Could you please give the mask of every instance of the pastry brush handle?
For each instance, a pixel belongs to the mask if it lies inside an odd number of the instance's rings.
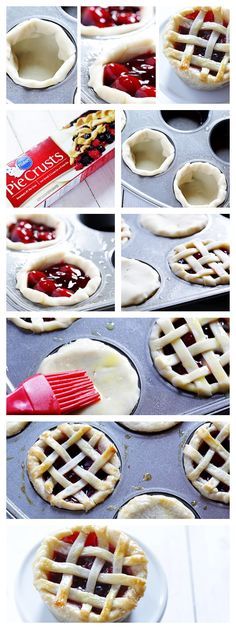
[[[25,381],[13,392],[7,396],[7,414],[17,415],[18,414],[35,415],[42,414],[61,414],[60,407],[54,394],[46,378],[42,374],[37,374],[29,378]]]

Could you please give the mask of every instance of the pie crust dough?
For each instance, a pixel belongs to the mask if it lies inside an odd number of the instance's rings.
[[[121,131],[123,130],[126,124],[127,120],[126,112],[123,109],[121,112]]]
[[[175,156],[175,150],[173,145],[164,133],[153,129],[145,128],[134,133],[123,143],[122,150],[122,157],[127,166],[135,173],[141,176],[154,176],[167,171],[167,170],[173,161]]]
[[[21,432],[29,422],[27,421],[7,421],[6,424],[6,431],[7,437],[10,437],[15,435]]]
[[[160,277],[157,271],[148,264],[135,259],[127,258],[122,257],[121,260],[121,305],[124,307],[141,304],[153,296],[160,287]]]
[[[131,230],[129,226],[121,216],[121,240],[122,244],[124,244],[128,241],[130,240],[132,234]]]
[[[126,24],[116,25],[109,27],[99,28],[94,25],[88,26],[81,24],[81,35],[88,37],[104,37],[121,35],[138,29],[143,26],[152,18],[153,14],[152,8],[146,7],[140,7],[140,11],[141,17],[140,21],[132,24]],[[110,5],[103,5],[105,8]]]
[[[44,602],[57,619],[64,622],[115,622],[124,619],[134,609],[145,592],[147,573],[147,557],[142,548],[131,538],[124,533],[106,526],[86,524],[81,521],[77,526],[70,527],[49,536],[42,541],[37,551],[33,564],[34,586],[39,592]],[[82,572],[78,559],[88,556],[85,545],[88,535],[95,533],[97,540],[97,546],[89,546],[89,552],[95,559],[91,568],[83,568]],[[106,597],[93,593],[97,584],[106,582],[111,586]],[[73,574],[82,575],[86,580],[85,589],[72,587]],[[63,575],[60,584],[54,583],[48,579],[50,568]],[[67,559],[63,562],[51,562],[55,550],[63,552]],[[102,578],[102,567],[108,559],[112,566],[112,573],[105,573],[105,579]],[[75,537],[76,532],[80,533],[77,538],[69,545],[62,541],[65,537],[70,539]],[[129,565],[133,574],[122,574],[123,565]],[[123,596],[116,596],[122,584],[127,588]],[[69,599],[73,600],[78,604],[71,604]]]
[[[184,505],[182,501],[174,497],[169,497],[164,495],[144,494],[135,497],[132,499],[121,508],[117,516],[118,519],[186,519],[196,519],[192,511]]]
[[[19,213],[15,213],[7,222],[7,227],[13,223],[20,219],[27,220],[31,221],[37,224],[43,224],[47,226],[55,229],[55,239],[49,241],[45,241],[26,244],[22,242],[14,242],[7,237],[6,241],[8,249],[20,251],[23,250],[34,250],[39,249],[57,244],[59,240],[60,241],[65,239],[65,226],[64,221],[52,215],[48,214],[41,214],[27,213],[21,212]]]
[[[67,370],[78,370],[85,369],[101,396],[101,400],[97,403],[91,406],[81,410],[75,414],[86,415],[128,415],[132,412],[138,401],[140,396],[139,382],[137,373],[126,356],[111,346],[105,343],[87,338],[81,338],[76,341],[63,346],[56,352],[46,357],[41,363],[37,372],[45,374],[56,373]]]
[[[227,193],[227,184],[225,175],[215,166],[206,162],[193,162],[191,163],[186,163],[183,167],[178,170],[174,180],[174,193],[176,198],[183,207],[203,206],[206,207],[217,207],[224,203]]]
[[[43,19],[33,18],[22,22],[9,31],[7,35],[7,73],[16,84],[33,89],[40,89],[56,85],[64,80],[75,63],[76,55],[75,46],[62,27],[54,22]]]
[[[90,79],[88,85],[93,88],[96,94],[103,100],[108,103],[119,103],[123,104],[130,103],[142,104],[149,103],[156,103],[156,97],[149,97],[139,98],[133,97],[127,93],[108,86],[104,85],[103,80],[104,66],[109,63],[117,62],[122,63],[127,61],[132,58],[150,51],[150,53],[155,53],[155,42],[153,38],[143,37],[141,38],[137,38],[131,41],[129,38],[125,38],[125,41],[110,50],[106,49],[95,61],[93,65],[89,69]]]
[[[57,251],[51,252],[32,260],[24,265],[17,275],[17,281],[16,286],[25,298],[33,302],[46,306],[74,305],[80,303],[88,298],[95,293],[101,282],[101,278],[99,270],[95,264],[90,260],[89,260],[62,249]],[[62,260],[66,263],[76,266],[85,272],[90,278],[90,279],[85,288],[79,289],[70,297],[51,297],[46,294],[28,287],[27,284],[29,271],[34,270],[42,270],[47,267],[62,261]]]
[[[188,236],[197,233],[205,228],[208,222],[208,217],[203,214],[188,214],[190,215],[182,214],[142,214],[140,220],[140,225],[155,235],[172,238],[179,238]]]
[[[113,491],[120,477],[120,462],[116,448],[104,433],[86,424],[73,424],[65,423],[43,432],[28,452],[27,461],[27,469],[30,480],[37,493],[54,507],[77,511],[89,511],[98,504],[103,502]],[[76,446],[78,453],[72,457],[68,451],[71,446]],[[68,479],[69,470],[79,477],[77,481]],[[91,466],[83,468],[83,462],[88,456],[91,460]],[[90,494],[83,490],[87,485],[95,492]],[[51,454],[46,454],[47,448],[51,448]],[[54,494],[55,484],[60,487]],[[56,465],[60,458],[62,462],[60,466]],[[47,481],[43,476],[47,472]],[[101,472],[105,477],[100,478]],[[61,441],[62,436],[66,439]]]
[[[149,419],[147,420],[123,421],[119,422],[124,426],[131,430],[135,432],[144,432],[148,433],[161,432],[171,428],[181,421],[174,421],[162,420],[158,419],[158,420]]]
[[[229,284],[229,269],[230,265],[229,250],[229,243],[222,241],[215,241],[211,240],[203,241],[197,239],[180,245],[174,248],[169,256],[169,261],[170,267],[173,273],[185,281],[206,286],[213,286]],[[229,251],[226,254],[222,249]]]
[[[230,438],[230,424],[217,419],[209,423],[203,424],[195,430],[189,442],[185,445],[184,452],[184,465],[186,476],[195,488],[205,497],[212,500],[228,504],[230,499],[230,454],[223,445],[224,440]],[[204,454],[201,453],[201,445],[204,445]],[[214,457],[215,453],[217,456],[217,463],[215,464]],[[221,489],[220,484],[225,485],[225,489]]]
[[[50,332],[55,330],[64,329],[70,326],[78,318],[68,318],[56,317],[50,320],[48,320],[40,315],[31,317],[27,317],[26,316],[27,320],[21,317],[8,318],[10,321],[16,325],[16,326],[35,333],[39,333]]]

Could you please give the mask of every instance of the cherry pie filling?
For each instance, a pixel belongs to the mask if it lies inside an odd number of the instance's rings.
[[[186,347],[191,347],[196,341],[194,336],[190,330],[184,335],[180,337],[182,341]],[[172,370],[180,375],[185,375],[187,372],[183,364],[179,362],[175,365],[172,366]],[[205,360],[203,355],[195,355],[194,359],[198,367],[200,368],[206,364]],[[205,324],[203,327],[203,331],[207,338],[213,338],[214,335],[209,324]],[[222,326],[225,331],[229,334],[229,319],[220,318],[218,321]],[[171,343],[163,348],[163,353],[166,355],[172,355],[176,353]],[[174,327],[176,328],[180,327],[186,323],[185,320],[180,318],[173,322]],[[216,382],[214,374],[210,374],[206,376],[207,383],[212,384]],[[229,375],[229,365],[226,365],[223,367],[227,375]],[[161,332],[160,337],[164,336],[164,332]]]
[[[110,591],[111,585],[109,584],[97,582],[93,592],[96,595],[105,598]],[[75,589],[79,589],[86,592],[87,579],[73,575],[72,585],[70,586]],[[82,566],[90,570],[95,560],[95,557],[91,556],[84,557],[82,556],[78,558],[77,565]],[[98,546],[98,541],[96,533],[94,532],[88,534],[85,544],[85,546]],[[59,551],[55,550],[51,559],[56,562],[64,563],[67,559],[67,555]],[[46,575],[49,581],[59,584],[62,579],[62,574],[54,572],[50,572]],[[79,535],[79,531],[77,531],[70,536],[62,538],[62,542],[72,545]],[[101,571],[103,573],[113,573],[113,568],[112,563],[105,561]],[[120,586],[119,590],[115,597],[120,597],[124,596],[128,589],[128,586]],[[132,571],[130,567],[124,567],[122,569],[122,573],[132,575]],[[81,608],[81,604],[69,598],[68,602]],[[92,612],[99,614],[102,612],[100,608],[93,607]],[[113,545],[109,543],[109,551],[114,555],[115,549]]]
[[[225,459],[221,456],[220,452],[214,452],[214,453],[211,459],[211,464],[217,467],[221,467],[225,464]],[[203,440],[202,440],[198,449],[199,453],[204,457],[209,451],[209,445]],[[206,470],[202,470],[199,478],[205,481],[209,481],[213,476]],[[223,492],[229,492],[229,486],[224,484],[221,480],[217,486],[218,491]],[[230,449],[229,437],[227,437],[221,442],[227,453]],[[211,435],[213,439],[217,438],[218,434],[218,430],[211,431]],[[196,468],[198,464],[193,461],[193,467]]]
[[[220,64],[224,57],[225,53],[215,49],[215,46],[210,59]],[[206,29],[202,28],[198,33],[198,37],[207,41],[210,39],[212,33],[212,29]],[[203,57],[205,57],[206,46],[194,45],[193,55]],[[215,22],[214,12],[210,10],[206,13],[204,18],[204,22]],[[193,22],[199,14],[198,9],[192,13],[185,15],[185,18]],[[187,44],[186,43],[176,42],[174,46],[178,51],[184,52],[186,48]],[[190,29],[180,25],[178,29],[179,34],[185,35],[189,35]],[[226,44],[226,35],[219,33],[217,44]],[[210,74],[217,77],[217,71],[211,69]],[[196,70],[201,71],[201,67],[195,66],[192,62],[191,67],[195,68]],[[223,26],[227,28],[228,23],[224,21]]]
[[[113,143],[115,139],[115,121],[110,123],[104,123],[105,127],[105,131],[98,134],[96,138],[91,141],[86,147],[84,151],[75,158],[74,165],[75,170],[80,170],[96,161],[104,152],[107,146]],[[84,135],[79,137],[84,137],[84,140],[89,140],[91,137],[91,127],[84,125]],[[75,148],[78,152],[81,151],[81,146],[79,143]],[[72,138],[76,141],[76,135]]]
[[[55,228],[43,224],[36,223],[28,219],[18,219],[17,221],[8,226],[7,237],[13,242],[19,242],[24,244],[28,244],[54,240],[56,237],[56,233]]]
[[[91,6],[93,7],[85,7],[81,9],[81,21],[84,26],[95,26],[99,28],[105,28],[123,25],[127,25],[136,23],[140,22],[141,18],[141,12],[140,7],[121,6],[105,7]]]
[[[117,62],[105,64],[104,69],[103,80],[105,85],[118,90],[123,91],[136,98],[155,97],[156,95],[156,75],[155,77],[156,55],[151,51],[132,58],[122,63]]]
[[[53,265],[41,270],[33,270],[28,273],[28,288],[42,292],[51,297],[70,297],[77,291],[86,287],[90,279],[83,270],[75,266],[62,261],[62,262]]]
[[[178,260],[178,264],[179,264],[183,265],[188,264],[188,260],[184,258],[182,258]],[[229,255],[229,250],[226,248],[220,247],[217,248],[227,255]],[[195,252],[197,253],[193,254],[193,257],[197,259],[200,259],[202,256],[201,252]],[[194,274],[197,272],[192,268],[191,267],[187,270],[188,274]],[[219,276],[215,273],[214,272],[211,276],[213,279],[217,279],[218,277]],[[207,263],[206,265],[203,265],[204,268],[208,269],[210,268]]]

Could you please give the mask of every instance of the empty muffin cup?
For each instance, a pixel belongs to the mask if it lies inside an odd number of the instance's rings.
[[[228,118],[218,122],[212,129],[210,136],[210,145],[212,150],[217,157],[225,162],[229,162],[230,152],[230,122]]]
[[[15,83],[24,87],[34,89],[40,89],[56,85],[64,80],[74,65],[76,57],[76,47],[64,30],[60,25],[48,20],[34,18],[22,22],[9,31],[7,35],[7,73]]]
[[[185,132],[189,132],[197,130],[207,122],[209,115],[209,111],[205,110],[161,110],[160,114],[165,122],[169,126],[179,131]]]
[[[174,160],[175,154],[175,150],[173,145],[165,134],[162,132],[152,129],[145,128],[134,133],[124,142],[122,149],[122,156],[124,161],[133,172],[141,176],[152,176],[157,175],[166,171]]]
[[[174,182],[174,193],[176,198],[183,207],[199,206],[216,207],[222,204],[225,200],[227,193],[227,184],[225,176],[218,168],[207,162],[193,162],[191,163],[187,163],[181,168],[177,172]]]

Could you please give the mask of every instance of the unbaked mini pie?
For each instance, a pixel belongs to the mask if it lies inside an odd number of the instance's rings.
[[[48,214],[32,214],[21,212],[22,213],[17,213],[7,221],[7,248],[14,250],[34,250],[56,244],[65,238],[65,227],[64,222],[60,219]]]
[[[18,434],[27,426],[29,422],[27,421],[17,421],[11,420],[6,422],[6,431],[7,437],[10,437]]]
[[[169,429],[179,423],[179,421],[165,420],[158,419],[154,420],[155,419],[149,419],[145,421],[144,419],[138,420],[135,419],[134,421],[124,421],[120,422],[122,425],[135,432],[141,432],[150,433],[161,432]]]
[[[77,319],[66,317],[67,318],[59,317],[43,317],[39,315],[37,315],[30,317],[10,317],[9,319],[14,325],[30,332],[38,333],[50,332],[55,330],[64,329],[70,326]]]
[[[217,207],[225,201],[227,193],[227,183],[225,175],[215,166],[207,162],[199,162],[195,162],[187,163],[177,171],[174,181],[174,193],[176,198],[183,207],[199,206],[206,207]]]
[[[195,430],[190,439],[184,448],[184,466],[187,477],[194,487],[206,498],[227,504],[229,503],[230,495],[230,428],[229,423],[217,419],[203,424]]]
[[[200,284],[206,286],[213,286],[229,284],[230,263],[229,254],[229,243],[222,241],[217,241],[209,240],[203,241],[197,239],[179,245],[169,254],[169,261],[170,267],[174,274],[187,282]]]
[[[121,306],[125,307],[142,304],[154,295],[160,287],[160,277],[157,271],[147,263],[134,259],[121,257]]]
[[[186,9],[180,12],[171,18],[165,35],[164,44],[164,52],[172,67],[180,78],[184,80],[190,87],[207,90],[220,88],[228,84],[230,76],[230,53],[229,30],[229,10],[223,7],[198,6],[191,9]]]
[[[192,235],[204,229],[208,222],[208,217],[203,214],[142,214],[140,220],[140,225],[155,235],[170,238],[180,238]]]
[[[41,434],[34,445],[29,449],[27,459],[27,469],[30,480],[38,494],[52,506],[75,511],[88,511],[106,499],[113,491],[120,477],[120,462],[116,448],[103,432],[85,424],[64,423]]]
[[[15,83],[26,88],[35,89],[41,89],[56,85],[64,80],[74,65],[76,58],[76,49],[74,44],[63,28],[58,24],[52,21],[36,18],[32,18],[19,23],[7,33],[7,73]]]
[[[80,303],[88,298],[95,293],[101,282],[101,278],[99,270],[92,261],[62,249],[44,255],[32,260],[24,265],[17,275],[17,282],[16,286],[20,291],[24,297],[33,302],[46,306],[74,305]]]
[[[122,145],[122,156],[124,161],[133,172],[141,176],[152,176],[157,175],[166,171],[174,160],[175,152],[174,146],[163,132],[145,127],[144,129],[137,131],[128,138]]]
[[[153,326],[149,342],[151,355],[155,366],[160,375],[175,387],[199,396],[208,397],[218,393],[227,393],[229,389],[229,319],[213,317],[197,318],[185,318],[175,317],[166,319],[159,318]]]
[[[156,52],[154,39],[150,37],[140,37],[130,40],[127,38],[116,47],[108,48],[96,59],[89,69],[90,78],[89,85],[101,99],[108,103],[156,103]]]
[[[65,622],[109,622],[122,621],[135,608],[145,592],[147,575],[147,558],[145,553],[138,543],[124,533],[106,526],[100,526],[88,524],[82,522],[69,529],[65,527],[63,531],[50,535],[42,541],[37,551],[33,564],[34,586],[39,592],[43,601],[58,620]]]
[[[119,519],[194,519],[195,517],[192,510],[186,506],[182,501],[174,497],[160,494],[143,494],[135,497],[128,501],[119,511],[117,517]]]
[[[90,6],[86,7],[81,7],[81,35],[91,37],[97,36],[100,37],[117,36],[137,29],[143,26],[151,19],[153,11],[150,7],[126,6],[102,6]]]

